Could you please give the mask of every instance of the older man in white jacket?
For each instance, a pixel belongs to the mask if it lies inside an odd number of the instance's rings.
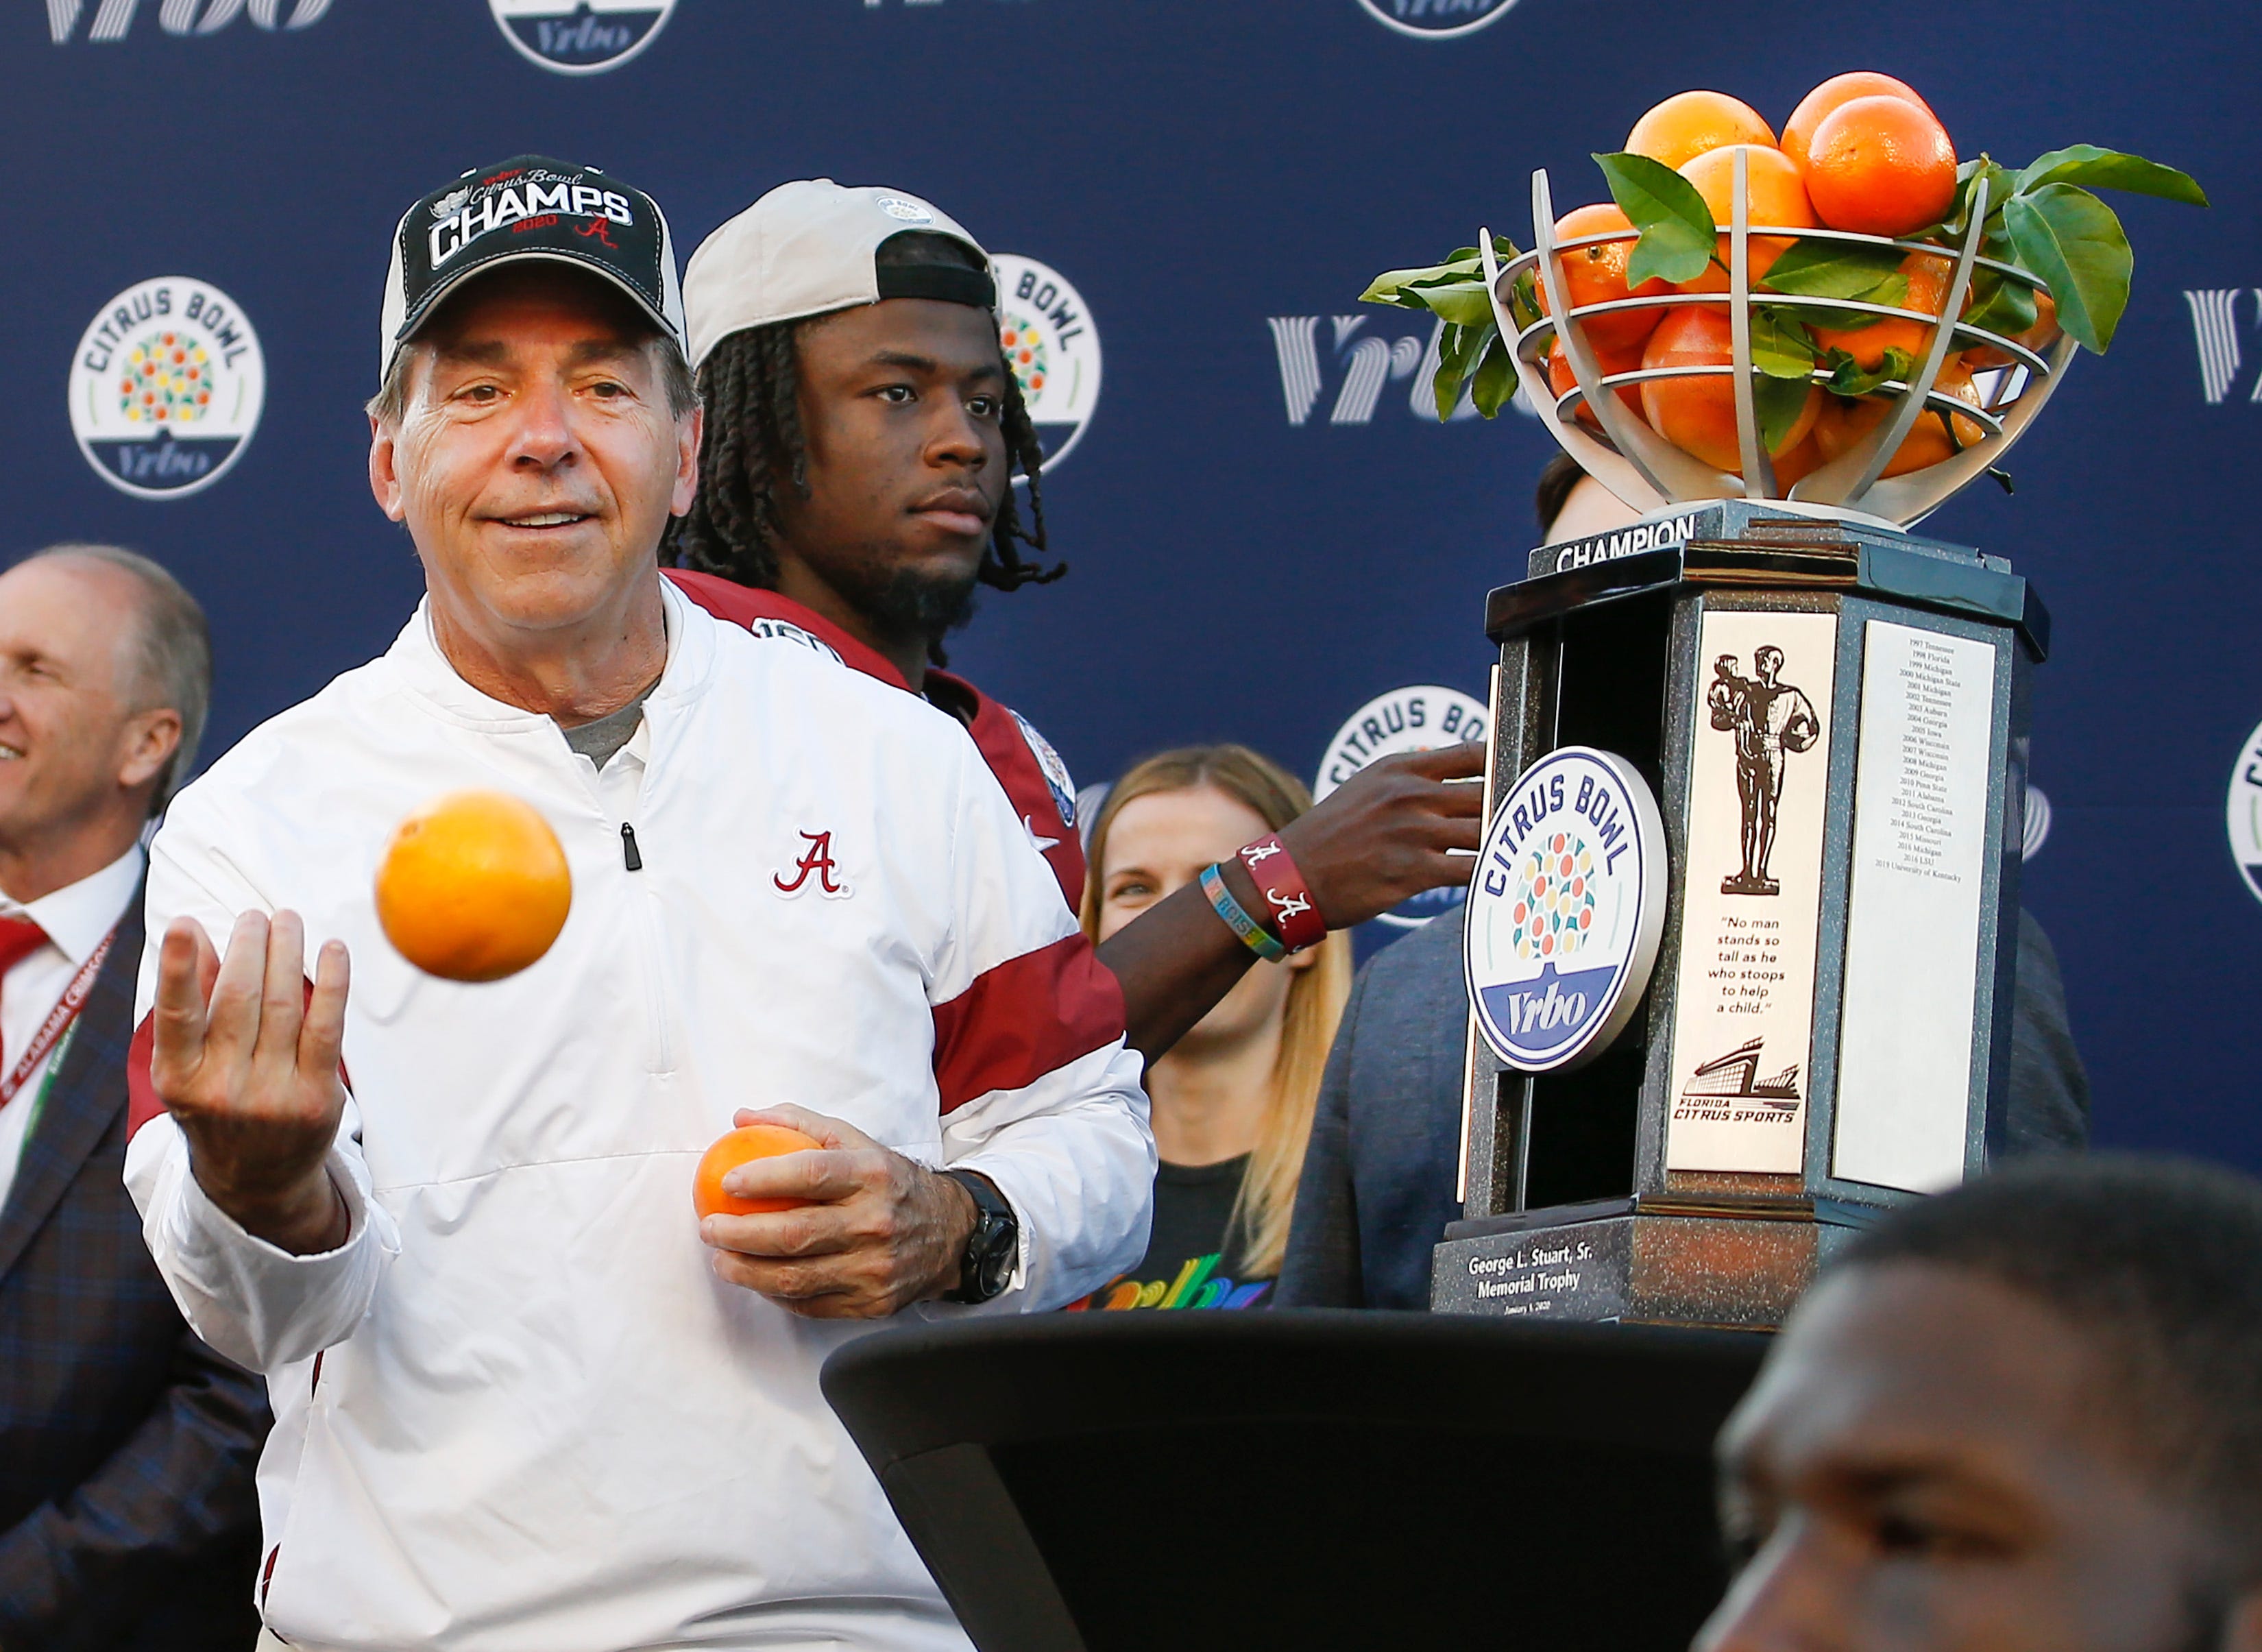
[[[1114,989],[970,741],[936,710],[806,650],[766,647],[663,587],[654,552],[667,517],[688,507],[701,425],[684,366],[674,259],[657,207],[603,173],[523,155],[433,191],[396,233],[370,467],[377,498],[414,539],[429,593],[389,652],[256,731],[178,799],[152,848],[140,1081],[126,1172],[159,1268],[203,1337],[268,1374],[278,1420],[259,1473],[266,1547],[258,1598],[271,1634],[301,1648],[575,1652],[578,1648],[964,1646],[953,1620],[816,1383],[824,1355],[884,1315],[1043,1308],[1075,1298],[1135,1258],[1144,1243],[1154,1149]],[[395,824],[436,793],[468,786],[513,792],[550,819],[572,862],[573,913],[548,956],[506,982],[462,985],[421,975],[383,940],[371,895],[376,860]],[[735,1172],[735,1190],[810,1201],[780,1215],[695,1218],[690,1181],[701,1151],[748,1108],[808,1129],[825,1148]]]

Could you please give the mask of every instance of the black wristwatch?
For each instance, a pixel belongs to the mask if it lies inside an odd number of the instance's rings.
[[[942,1297],[945,1302],[969,1304],[986,1302],[1001,1294],[1011,1281],[1019,1254],[1019,1226],[1015,1214],[990,1180],[973,1172],[945,1170],[942,1173],[963,1186],[975,1203],[977,1216],[961,1258],[959,1285]]]

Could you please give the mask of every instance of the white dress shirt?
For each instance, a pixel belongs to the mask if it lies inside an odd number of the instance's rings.
[[[143,855],[138,844],[104,869],[25,905],[0,891],[0,918],[27,918],[39,925],[49,939],[10,968],[0,980],[0,1078],[11,1071],[77,973],[126,912],[141,879]],[[18,1096],[0,1111],[0,1206],[4,1208],[17,1172],[25,1136],[47,1078],[68,1042],[59,1041],[44,1070],[28,1077]]]

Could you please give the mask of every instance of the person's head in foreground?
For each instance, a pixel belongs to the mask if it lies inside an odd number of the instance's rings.
[[[1019,386],[1001,350],[990,256],[966,230],[927,202],[898,191],[816,179],[780,185],[710,236],[694,254],[684,278],[692,357],[710,420],[696,501],[674,539],[682,566],[782,593],[841,624],[903,667],[912,683],[944,635],[969,618],[977,584],[1009,591],[1060,573],[1024,560],[1017,547],[1045,548],[1039,476],[1043,458]],[[1027,524],[1011,488],[1016,473],[1029,481]]]
[[[1159,1155],[1166,1169],[1248,1159],[1232,1201],[1227,1230],[1209,1249],[1228,1258],[1223,1271],[1250,1279],[1269,1279],[1279,1272],[1322,1072],[1350,989],[1351,939],[1339,930],[1315,947],[1251,970],[1146,1075]],[[1247,843],[1286,825],[1311,805],[1307,788],[1280,767],[1243,746],[1226,744],[1172,750],[1139,762],[1112,788],[1092,829],[1081,919],[1085,934],[1098,943]],[[1150,1253],[1142,1277],[1163,1266],[1174,1272],[1188,1259]],[[1166,1187],[1159,1190],[1156,1239],[1168,1237]]]
[[[1699,1652],[2251,1652],[2262,1647],[2262,1183],[2192,1162],[2104,1157],[2020,1165],[1907,1208],[1855,1240],[1802,1302],[1721,1439],[1723,1526],[1743,1569],[1696,1643]]]
[[[397,230],[381,324],[381,389],[369,405],[371,486],[386,515],[407,526],[426,572],[436,639],[469,682],[515,703],[537,703],[568,723],[609,711],[658,675],[666,653],[655,552],[671,517],[688,509],[695,481],[701,419],[683,350],[684,323],[666,223],[650,198],[595,170],[526,155],[472,174],[413,206]]]

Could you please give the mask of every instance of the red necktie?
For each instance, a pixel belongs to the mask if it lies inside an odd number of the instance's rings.
[[[47,941],[48,937],[39,925],[29,918],[0,916],[0,985],[4,985],[4,977],[13,966]],[[6,1071],[6,1052],[4,1041],[0,1041],[0,1075]]]

